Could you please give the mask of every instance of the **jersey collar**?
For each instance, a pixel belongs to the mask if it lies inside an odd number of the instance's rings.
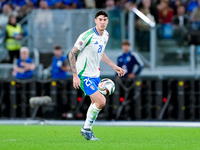
[[[95,27],[94,26],[93,30],[97,36],[100,36]]]

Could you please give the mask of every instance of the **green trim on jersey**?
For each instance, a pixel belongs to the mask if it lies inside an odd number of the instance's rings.
[[[83,78],[85,77],[81,75],[84,73],[87,63],[87,59],[86,58],[85,64],[83,69],[79,74],[81,82],[81,88],[83,91],[86,96],[86,94],[84,89]]]
[[[80,50],[77,55],[77,58],[79,56],[80,52]]]
[[[81,84],[81,88],[84,93],[85,96],[86,94],[84,89],[84,85],[83,82],[84,76],[80,76]]]
[[[85,63],[83,70],[79,73],[79,74],[81,77],[84,72],[87,64],[87,57]]]
[[[83,41],[85,41],[88,36],[94,33],[94,30],[92,28],[90,31],[86,32],[82,38]]]
[[[87,46],[90,44],[91,40],[94,35],[92,35],[88,41],[86,45]]]

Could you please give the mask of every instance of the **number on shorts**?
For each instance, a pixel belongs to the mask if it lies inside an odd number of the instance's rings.
[[[89,78],[85,79],[84,80],[84,81],[87,87],[91,85],[92,83],[89,79]]]

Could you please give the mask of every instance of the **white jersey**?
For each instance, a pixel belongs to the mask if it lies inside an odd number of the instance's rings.
[[[77,40],[74,46],[78,48],[80,51],[80,53],[78,55],[76,65],[78,75],[90,77],[95,77],[95,78],[100,76],[100,70],[99,65],[100,67],[100,62],[102,58],[106,45],[108,41],[109,35],[107,31],[105,29],[102,36],[100,36],[96,29],[97,28],[92,28],[81,34]]]

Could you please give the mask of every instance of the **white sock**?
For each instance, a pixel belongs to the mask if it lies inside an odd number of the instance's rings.
[[[98,114],[101,110],[102,109],[98,109],[95,104],[96,103],[94,103],[90,105],[87,112],[87,116],[85,121],[84,128],[88,128],[92,129],[92,127],[98,115]]]

